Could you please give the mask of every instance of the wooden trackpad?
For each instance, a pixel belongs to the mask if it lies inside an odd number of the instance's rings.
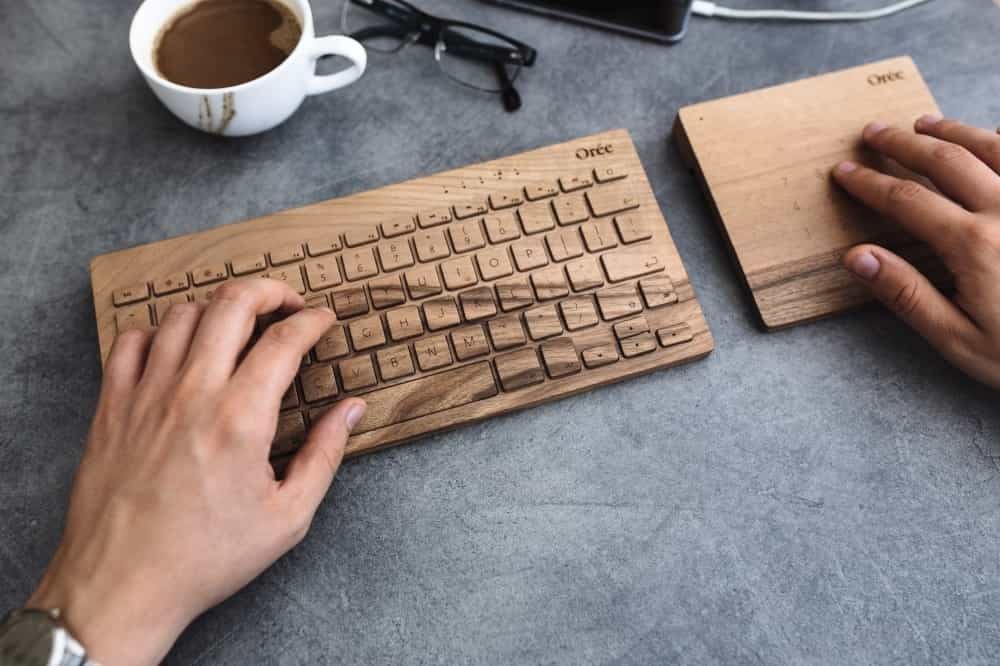
[[[940,110],[910,57],[902,57],[682,108],[674,125],[674,137],[683,156],[699,174],[767,329],[793,325],[853,308],[871,299],[838,262],[845,251],[857,243],[871,241],[882,243],[915,262],[937,282],[947,278],[940,265],[923,245],[914,242],[880,217],[851,199],[831,180],[830,171],[839,161],[850,159],[884,169],[893,168],[861,145],[861,129],[874,119],[909,129],[917,117]]]

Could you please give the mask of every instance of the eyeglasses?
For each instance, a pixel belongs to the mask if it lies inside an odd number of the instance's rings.
[[[464,22],[439,18],[423,12],[404,0],[345,0],[342,15],[342,31],[362,43],[371,51],[394,55],[415,44],[429,46],[442,72],[451,80],[465,87],[489,93],[500,94],[506,110],[512,112],[521,108],[521,97],[513,85],[523,68],[533,66],[537,56],[536,50],[526,44],[484,27]]]

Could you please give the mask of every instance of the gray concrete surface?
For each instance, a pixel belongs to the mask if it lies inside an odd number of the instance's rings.
[[[1000,10],[989,0],[940,0],[895,18],[865,25],[803,26],[694,21],[686,42],[670,48],[466,2],[420,0],[426,8],[487,23],[540,47],[539,64],[520,81],[525,110],[506,115],[496,100],[454,87],[438,75],[427,51],[392,59],[374,56],[364,81],[339,94],[310,99],[292,121],[268,135],[237,141],[217,140],[183,127],[161,108],[130,63],[125,35],[135,2],[0,2],[0,608],[16,607],[30,594],[59,538],[66,498],[100,382],[87,264],[91,255],[406,179],[619,126],[632,132],[717,340],[717,351],[707,360],[347,463],[305,542],[245,590],[192,625],[167,661],[172,664],[319,663],[768,663],[997,663],[1000,610],[1000,417],[997,395],[962,377],[889,315],[875,308],[773,335],[761,333],[701,195],[667,140],[675,111],[684,104],[899,54],[912,53],[946,112],[987,127],[1000,123]],[[316,1],[319,32],[336,31],[336,1]],[[862,7],[879,3],[831,0],[800,5]]]

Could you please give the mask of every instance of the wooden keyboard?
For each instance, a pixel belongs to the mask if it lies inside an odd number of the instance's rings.
[[[311,351],[284,399],[271,458],[280,466],[303,442],[310,423],[344,396],[364,396],[370,408],[348,443],[348,456],[368,452],[435,431],[536,404],[707,355],[714,348],[711,335],[628,133],[619,130],[260,218],[98,256],[90,264],[102,359],[106,359],[115,335],[132,327],[153,327],[173,302],[207,301],[226,280],[267,277],[284,281],[306,297],[307,304],[332,306],[339,320]]]

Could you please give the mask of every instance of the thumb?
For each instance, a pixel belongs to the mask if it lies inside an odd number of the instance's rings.
[[[360,399],[354,398],[341,401],[314,424],[304,445],[289,464],[281,489],[297,504],[291,509],[297,514],[302,511],[311,519],[328,490],[342,461],[347,441],[351,431],[363,417],[366,410],[366,403]]]
[[[969,339],[973,324],[958,307],[931,284],[929,280],[908,262],[892,252],[879,246],[865,244],[853,248],[843,257],[843,263],[859,281],[868,286],[873,296],[929,341],[939,352],[955,362],[961,351],[962,342]]]

